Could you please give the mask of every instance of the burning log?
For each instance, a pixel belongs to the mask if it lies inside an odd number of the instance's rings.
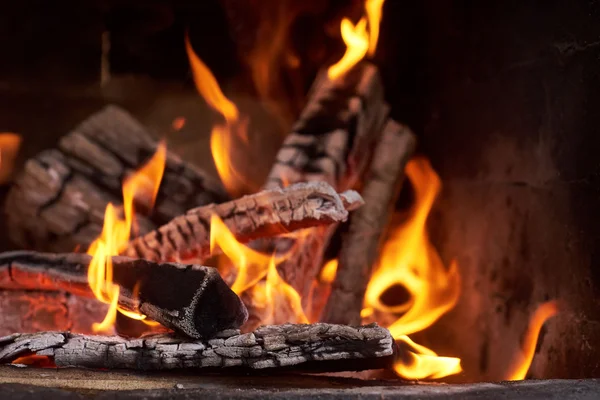
[[[121,184],[124,179],[156,151],[158,143],[130,114],[115,106],[109,106],[90,117],[61,139],[57,149],[46,150],[27,162],[25,169],[15,182],[8,195],[5,208],[7,217],[8,228],[15,243],[21,247],[58,252],[71,251],[78,245],[88,246],[100,233],[107,203],[122,204]],[[140,231],[146,232],[195,207],[215,202],[225,201],[227,197],[220,183],[202,171],[184,162],[173,154],[168,154],[165,169],[155,207],[150,216],[138,216]],[[146,211],[147,205],[137,203],[137,209]]]
[[[32,334],[15,334],[0,338],[0,363],[9,363],[22,356],[33,355],[50,357],[58,367],[115,368],[142,370],[164,370],[188,368],[232,368],[258,370],[273,368],[279,369],[283,368],[313,371],[343,371],[390,368],[395,354],[395,344],[389,332],[375,324],[359,327],[324,324],[302,325],[280,325],[264,326],[251,333],[241,334],[236,330],[224,331],[209,340],[191,340],[168,334],[154,335],[132,340],[114,336],[89,336],[63,332],[44,332]]]
[[[223,281],[216,269],[202,266],[167,263],[158,264],[145,260],[122,257],[112,257],[113,269],[113,281],[121,287],[118,302],[122,308],[141,313],[169,328],[193,338],[209,337],[220,330],[240,327],[247,319],[247,310],[239,298]],[[80,296],[93,297],[93,293],[88,283],[87,270],[92,258],[86,254],[75,253],[65,254],[51,254],[21,251],[0,253],[0,289],[30,289],[63,290]]]
[[[292,132],[285,140],[279,152],[266,184],[267,189],[303,181],[326,181],[338,191],[343,191],[353,187],[359,180],[371,155],[372,150],[382,131],[389,109],[383,98],[383,87],[376,67],[368,62],[361,62],[340,78],[332,81],[327,76],[326,70],[322,73],[313,86],[306,106]],[[316,229],[310,236],[306,237],[292,256],[278,267],[282,277],[300,293],[303,301],[307,301],[311,285],[323,263],[323,254],[336,225],[330,227]],[[289,248],[289,240],[276,240],[275,248]]]
[[[408,128],[390,120],[384,129],[383,136],[376,149],[362,191],[366,204],[351,216],[348,232],[343,239],[336,276],[321,320],[330,323],[358,324],[361,320],[360,314],[367,285],[374,265],[377,259],[382,239],[392,214],[393,206],[401,188],[404,177],[404,168],[414,150],[416,143],[415,137]]]
[[[313,182],[293,185],[285,189],[277,188],[264,191],[222,204],[213,204],[191,210],[184,215],[178,217],[162,227],[132,241],[123,254],[127,256],[157,261],[197,258],[202,260],[210,257],[210,224],[212,215],[216,215],[224,222],[239,241],[244,242],[267,236],[272,236],[304,228],[329,224],[346,220],[349,211],[362,205],[362,199],[358,193],[350,191],[340,194],[324,182]]]

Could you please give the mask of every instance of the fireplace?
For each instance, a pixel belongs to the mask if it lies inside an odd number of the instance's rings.
[[[413,286],[403,280],[379,293],[382,309],[419,305],[415,292],[440,296],[427,310],[439,312],[426,327],[409,331],[410,341],[396,338],[393,358],[422,345],[443,357],[460,359],[461,373],[398,377],[391,369],[385,333],[369,325],[359,333],[379,338],[362,349],[364,361],[304,365],[309,372],[381,368],[375,371],[298,376],[271,370],[265,376],[239,378],[238,371],[211,370],[215,391],[205,387],[208,378],[191,379],[186,373],[132,376],[130,371],[96,375],[94,371],[5,367],[0,381],[46,383],[38,374],[56,374],[55,387],[67,388],[66,380],[75,379],[81,389],[100,389],[85,379],[118,380],[125,389],[177,388],[182,394],[238,395],[228,391],[257,382],[264,395],[425,396],[441,389],[458,398],[463,394],[565,396],[577,391],[592,397],[600,390],[595,380],[488,384],[508,379],[577,379],[598,377],[600,309],[596,300],[600,282],[595,266],[597,169],[593,136],[600,62],[600,7],[593,1],[503,4],[482,4],[464,1],[384,2],[376,53],[350,68],[345,79],[355,82],[361,107],[342,111],[359,120],[351,161],[333,157],[339,139],[315,139],[336,166],[311,161],[299,180],[285,171],[299,157],[282,158],[282,145],[295,149],[288,132],[314,133],[325,128],[307,110],[311,100],[339,96],[345,87],[328,86],[327,68],[342,58],[347,48],[340,34],[341,19],[348,17],[355,35],[359,34],[365,1],[270,1],[232,0],[193,2],[168,0],[151,2],[69,2],[51,6],[38,2],[11,7],[3,18],[17,31],[3,41],[7,60],[0,71],[5,102],[1,130],[18,133],[22,140],[14,161],[3,146],[2,169],[13,173],[3,186],[3,251],[27,250],[37,253],[1,253],[0,260],[13,263],[0,281],[1,335],[69,330],[71,342],[86,339],[105,314],[111,299],[88,298],[94,287],[76,267],[91,263],[85,252],[106,224],[105,206],[110,200],[116,204],[115,217],[123,217],[121,187],[133,171],[160,157],[163,138],[169,152],[160,189],[146,184],[153,176],[148,168],[138,184],[147,199],[136,202],[138,236],[122,254],[146,261],[131,274],[128,261],[113,261],[121,306],[154,319],[180,335],[211,340],[210,349],[250,339],[223,329],[244,317],[237,300],[249,307],[246,329],[259,339],[301,334],[282,323],[326,322],[343,327],[374,322],[388,329],[402,312],[388,313],[346,295],[343,290],[376,290],[366,283],[381,267],[386,247],[356,239],[365,231],[406,255],[428,241],[409,247],[410,235],[401,230],[419,215],[415,205],[434,196],[437,175],[441,187],[423,226],[440,268],[416,271],[416,278],[438,271],[438,286]],[[294,268],[264,262],[265,293],[290,304],[284,311],[260,311],[232,270],[257,251],[286,253],[296,243],[305,243],[309,257],[292,259]],[[222,307],[219,323],[194,325],[186,316],[172,318],[171,296],[186,296],[182,311],[203,296],[196,289],[205,282],[216,285],[211,297]],[[190,235],[175,236],[191,222],[171,223],[172,219],[213,202],[219,206],[195,215],[207,229],[203,250],[186,253]],[[164,327],[148,326],[117,313],[115,326],[126,342],[94,344],[149,350],[135,338],[145,331],[166,336]],[[348,357],[330,342],[343,337],[347,346],[358,346],[349,331],[328,336],[311,330],[310,340],[296,342],[302,354],[320,339],[331,357]],[[230,205],[256,222],[251,205],[258,204],[264,224],[250,233],[230,218]],[[219,267],[220,278],[210,270],[196,270],[193,277],[172,272],[167,263],[179,261]],[[217,215],[238,242],[250,243],[250,250],[228,247],[227,236],[206,240],[220,226],[212,217]],[[335,265],[365,264],[374,256],[373,269],[359,269],[342,283],[335,281]],[[236,147],[220,141],[221,159],[216,157],[215,126],[230,133]],[[58,342],[40,350],[42,360],[60,359]],[[39,277],[39,265],[67,267],[58,275]],[[211,75],[226,98],[206,98]],[[322,262],[303,276],[295,267],[314,257]],[[370,177],[398,169],[384,184],[370,185]],[[405,385],[412,378],[458,385]],[[289,202],[292,220],[280,217],[279,201]],[[10,362],[41,364],[30,352]],[[371,66],[380,77],[381,94],[368,76]],[[350,190],[359,192],[367,206],[381,200],[383,207],[365,208]],[[293,185],[305,181],[327,181],[332,187]],[[324,106],[326,118],[340,110],[334,101]],[[508,372],[518,364],[527,372],[518,378]],[[83,192],[83,208],[68,193]],[[95,148],[109,149],[110,159],[97,155]],[[361,319],[343,314],[362,308]],[[153,346],[164,360],[174,356]],[[135,370],[137,361],[116,365]],[[211,257],[214,245],[226,256]],[[299,299],[280,288],[292,286]],[[380,282],[394,280],[393,269]],[[108,365],[74,364],[85,367],[112,367]],[[178,285],[152,284],[162,279]],[[245,286],[257,285],[257,280],[248,278]],[[100,192],[81,182],[87,178]],[[215,310],[200,307],[204,316]],[[523,355],[532,352],[531,366]],[[224,268],[224,257],[235,267]],[[238,113],[228,113],[230,101]],[[148,267],[159,277],[149,278]],[[5,387],[6,394],[21,388]]]

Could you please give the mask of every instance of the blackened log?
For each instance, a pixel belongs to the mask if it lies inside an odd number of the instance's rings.
[[[171,263],[158,264],[144,260],[117,256],[112,258],[114,283],[120,285],[119,305],[127,310],[137,311],[175,331],[193,338],[209,337],[220,330],[239,327],[247,320],[247,310],[239,298],[223,281],[216,269],[209,267]],[[94,297],[87,281],[87,270],[92,256],[78,253],[62,254],[39,253],[22,251],[0,253],[0,288],[7,289],[63,290],[81,296]]]
[[[325,225],[347,220],[348,210],[353,210],[362,204],[362,197],[352,190],[339,194],[330,186],[322,182],[294,184],[286,189],[277,188],[260,192],[221,204],[213,204],[191,210],[184,215],[178,217],[162,227],[132,241],[122,255],[157,261],[196,259],[204,260],[210,256],[210,227],[212,215],[216,215],[224,222],[239,241],[244,242],[267,236],[273,236],[304,228]]]
[[[342,241],[342,247],[339,255],[337,272],[321,321],[331,323],[359,324],[361,320],[360,313],[363,305],[364,295],[375,263],[378,257],[386,227],[390,221],[396,199],[399,194],[404,178],[404,169],[414,150],[416,143],[415,137],[409,128],[390,120],[385,127],[382,138],[375,151],[362,191],[366,204],[350,216],[349,228]]]
[[[371,63],[361,62],[337,80],[331,81],[324,70],[311,89],[307,104],[292,132],[285,140],[277,156],[275,164],[270,172],[266,187],[275,187],[305,181],[326,181],[338,191],[343,191],[354,187],[362,176],[371,156],[372,150],[380,137],[389,109],[383,98],[383,87],[377,68]],[[337,225],[333,225],[327,228],[318,228],[298,246],[292,256],[278,266],[281,276],[300,293],[305,305],[308,300],[311,285],[323,264],[323,253]],[[283,249],[290,247],[287,239],[276,239],[272,247]]]
[[[158,143],[143,126],[125,111],[115,106],[108,106],[87,119],[61,140],[57,148],[46,150],[27,162],[24,170],[16,180],[7,197],[5,208],[8,228],[11,232],[11,238],[19,247],[44,251],[65,252],[73,251],[78,246],[85,248],[100,234],[107,202],[118,205],[122,203],[122,181],[153,155],[156,150]],[[164,173],[153,211],[149,212],[147,202],[140,198],[137,205],[139,226],[142,233],[147,232],[194,207],[227,200],[227,195],[219,182],[200,170],[169,153]]]
[[[211,369],[232,368],[251,370],[261,370],[272,368],[278,371],[285,369],[316,371],[345,371],[390,368],[395,357],[395,343],[388,331],[374,324],[360,327],[324,324],[302,325],[287,324],[264,326],[251,333],[241,334],[236,330],[223,331],[211,340],[192,340],[166,334],[156,335],[130,340],[115,336],[88,336],[63,332],[45,332],[34,334],[16,334],[0,338],[0,363],[9,363],[20,357],[34,354],[51,358],[58,367],[112,368],[142,370],[165,370],[189,368],[207,368]]]

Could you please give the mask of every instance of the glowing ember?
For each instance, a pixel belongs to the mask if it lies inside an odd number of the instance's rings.
[[[0,134],[0,184],[4,184],[9,181],[14,169],[14,165],[22,140],[21,136],[14,133],[4,132]]]
[[[369,42],[368,55],[372,57],[375,53],[377,46],[379,35],[381,16],[382,18],[382,10],[383,4],[385,0],[366,0],[365,9],[367,14],[369,29]]]
[[[547,320],[558,313],[558,305],[556,301],[550,301],[540,305],[531,318],[528,329],[523,339],[521,348],[522,352],[518,353],[516,358],[509,368],[505,380],[521,380],[525,379],[526,375],[533,360],[538,338],[542,327]]]
[[[20,357],[12,361],[11,364],[15,365],[16,364],[22,365],[33,366],[41,368],[54,368],[57,366],[52,359],[46,356],[42,356],[34,354]]]
[[[105,319],[100,323],[95,323],[91,328],[96,332],[103,332],[112,329],[118,311],[133,319],[146,319],[144,315],[122,309],[117,305],[120,290],[119,286],[113,283],[113,269],[111,256],[118,255],[128,243],[134,222],[134,200],[144,200],[151,207],[155,200],[162,177],[166,160],[166,146],[162,141],[151,159],[123,183],[123,206],[125,219],[121,219],[115,207],[110,202],[106,208],[102,233],[90,246],[87,253],[93,256],[88,269],[88,280],[90,287],[97,299],[110,306]]]
[[[240,171],[233,166],[231,159],[235,138],[247,144],[248,119],[241,116],[235,104],[230,101],[223,93],[218,83],[210,70],[194,51],[186,35],[185,42],[186,48],[196,87],[199,93],[205,100],[209,106],[222,115],[226,122],[214,125],[211,135],[211,150],[216,168],[223,183],[230,194],[235,198],[242,194],[244,188],[249,185],[248,181]]]
[[[404,313],[391,324],[388,328],[394,338],[407,342],[406,335],[420,331],[428,327],[456,304],[460,291],[460,282],[457,266],[454,262],[447,270],[435,249],[427,238],[426,221],[435,199],[441,187],[440,181],[427,160],[422,158],[415,158],[406,165],[406,175],[414,187],[415,205],[406,221],[394,229],[383,248],[381,257],[369,282],[365,296],[365,308],[362,313],[363,318],[372,315],[376,311],[390,315]],[[414,356],[410,363],[396,366],[396,372],[407,378],[421,377],[438,378],[460,371],[460,359],[440,357],[430,350],[410,342]],[[381,296],[394,285],[403,286],[411,296],[410,302],[397,305],[388,305],[381,301]]]

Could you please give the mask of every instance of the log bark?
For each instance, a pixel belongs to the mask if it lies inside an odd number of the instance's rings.
[[[376,67],[368,62],[361,62],[338,80],[331,81],[324,70],[313,86],[306,106],[292,132],[286,139],[278,154],[266,184],[267,188],[282,186],[304,181],[323,181],[329,183],[338,191],[343,191],[355,186],[363,174],[373,148],[381,134],[389,109],[383,98],[383,86]],[[310,235],[302,239],[293,255],[287,260],[278,266],[281,276],[298,291],[306,306],[311,285],[323,264],[323,254],[337,225],[315,229]],[[282,249],[289,248],[289,240],[276,239],[270,246]]]
[[[175,331],[193,338],[209,337],[220,330],[240,327],[248,317],[247,310],[239,298],[223,281],[216,269],[202,266],[168,263],[158,264],[144,260],[121,257],[112,257],[113,269],[113,281],[120,286],[119,305],[126,309],[139,312]],[[53,254],[22,251],[0,253],[0,287],[4,289],[44,289],[53,291],[60,290],[82,296],[93,297],[87,278],[87,270],[91,259],[90,255],[77,253],[63,254]]]
[[[385,127],[382,138],[375,151],[371,165],[366,177],[362,192],[366,204],[351,215],[348,232],[343,239],[338,261],[337,273],[327,303],[320,320],[329,323],[359,324],[361,320],[360,313],[363,305],[364,295],[375,263],[378,257],[386,227],[389,224],[396,198],[399,194],[404,178],[404,169],[415,148],[416,138],[408,128],[390,120]]]
[[[167,334],[147,336],[139,339],[129,340],[114,336],[88,336],[63,332],[45,332],[34,334],[15,334],[0,338],[0,363],[9,363],[20,357],[33,354],[50,357],[58,367],[112,368],[142,370],[166,370],[188,368],[207,368],[211,369],[232,368],[255,370],[274,369],[279,370],[292,368],[298,370],[329,371],[356,370],[390,368],[395,355],[395,343],[388,331],[374,324],[360,327],[324,324],[302,325],[280,325],[264,326],[251,333],[241,334],[235,330],[224,331],[211,340],[191,340]]]
[[[135,239],[123,253],[126,256],[157,261],[196,259],[204,260],[210,256],[210,227],[212,215],[219,216],[239,241],[245,242],[262,237],[276,235],[304,228],[330,224],[346,220],[349,211],[362,205],[362,199],[358,193],[351,191],[339,194],[327,184],[320,182],[313,183],[293,185],[285,189],[277,188],[264,191],[222,204],[214,204],[194,209],[142,237]]]
[[[59,252],[71,251],[78,245],[86,247],[99,235],[103,222],[105,209],[108,202],[119,205],[122,201],[121,185],[124,178],[137,169],[156,151],[157,142],[130,114],[115,106],[108,106],[83,122],[70,133],[62,138],[57,148],[46,150],[27,162],[24,170],[16,180],[7,197],[5,208],[8,228],[11,232],[11,239],[22,248]],[[154,208],[151,213],[141,204],[137,204],[139,226],[142,232],[146,232],[193,208],[214,202],[226,201],[227,196],[220,183],[204,172],[184,162],[173,154],[168,154],[166,166]]]

